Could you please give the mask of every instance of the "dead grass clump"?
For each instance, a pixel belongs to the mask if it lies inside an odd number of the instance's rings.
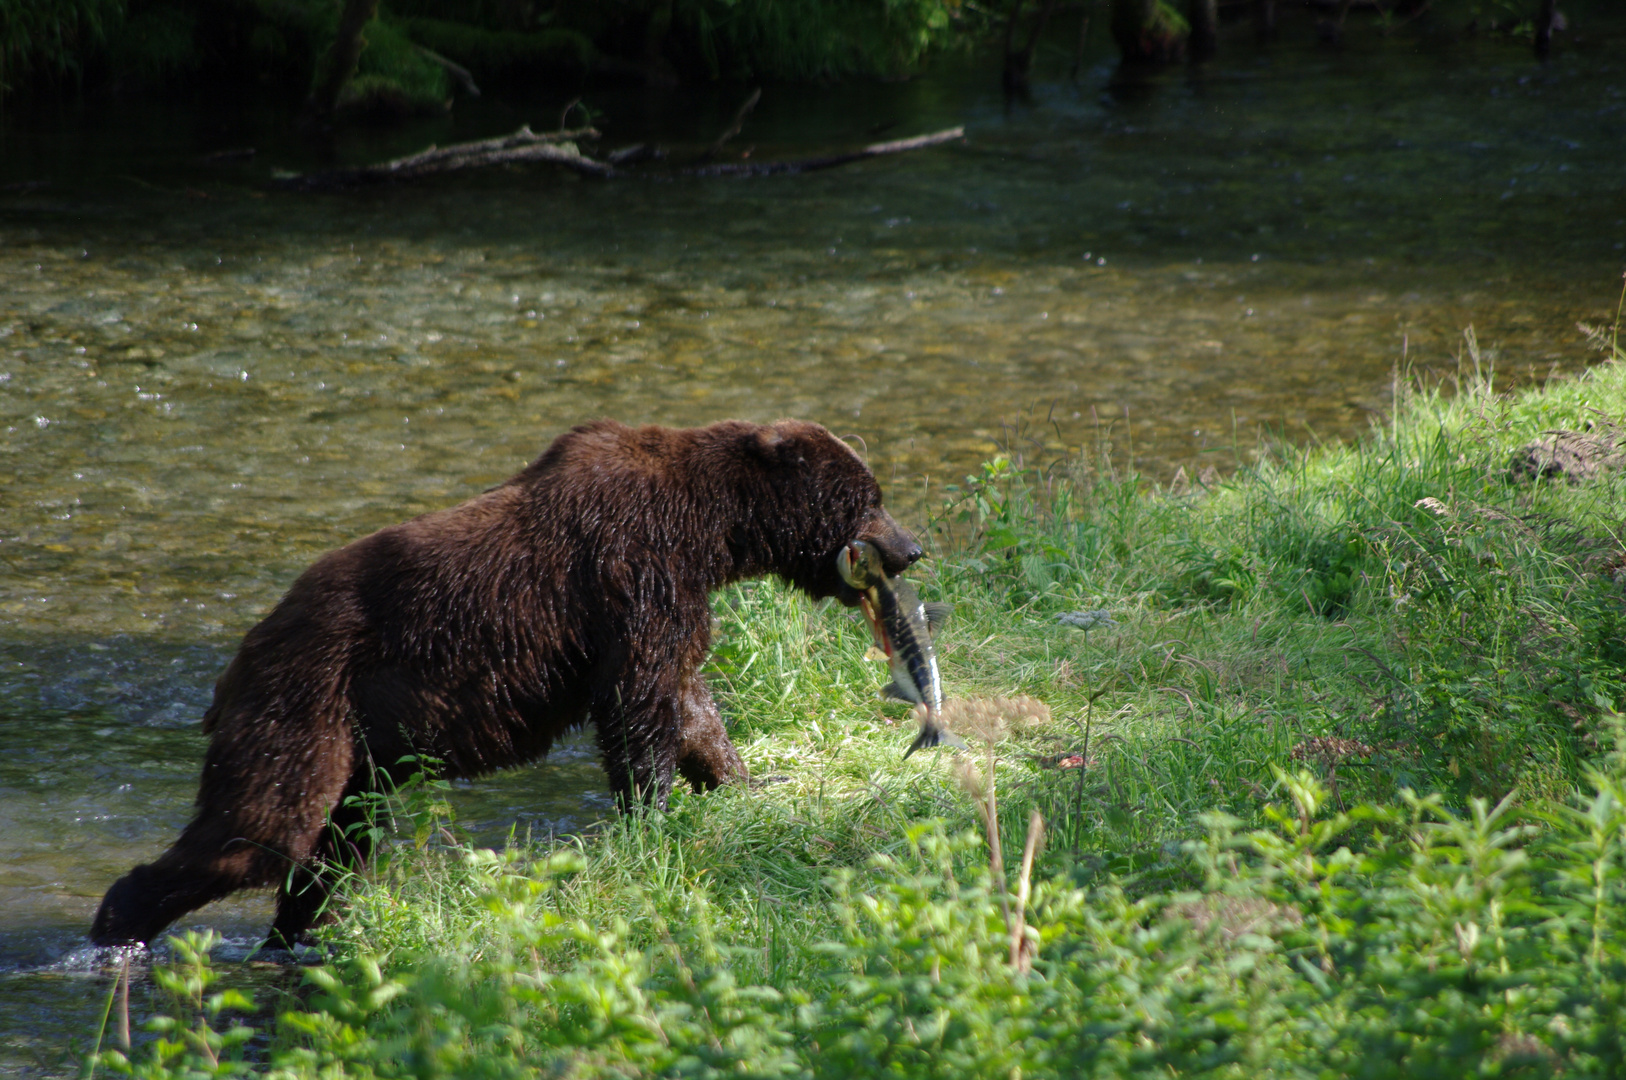
[[[1010,698],[972,698],[949,701],[942,706],[940,717],[942,724],[963,737],[974,737],[991,744],[1000,742],[1009,734],[1049,724],[1052,718],[1049,706],[1039,699],[1024,695]],[[917,713],[923,713],[923,707],[917,707]]]
[[[1351,759],[1369,757],[1377,752],[1375,747],[1353,739],[1333,737],[1316,737],[1297,744],[1290,750],[1290,759],[1295,762],[1316,763],[1330,769]]]
[[[1277,904],[1260,897],[1240,897],[1210,894],[1197,899],[1176,905],[1172,913],[1189,922],[1201,935],[1214,928],[1225,942],[1230,943],[1245,935],[1272,937],[1287,929],[1303,925],[1303,914],[1295,908]]]

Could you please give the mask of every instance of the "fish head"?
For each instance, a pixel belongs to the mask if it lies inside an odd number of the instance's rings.
[[[836,557],[837,571],[845,586],[844,591],[852,593],[872,632],[876,646],[889,657],[892,652],[884,626],[880,618],[877,601],[877,587],[885,583],[886,575],[878,549],[867,541],[853,540],[842,547]]]
[[[842,585],[836,595],[840,602],[849,607],[858,606],[860,597],[870,585],[901,573],[924,556],[924,552],[912,533],[900,525],[882,508],[876,505],[866,517],[863,529],[836,552],[836,569]]]
[[[863,540],[851,540],[838,551],[836,558],[838,574],[846,585],[861,593],[886,577],[879,550],[873,544]]]

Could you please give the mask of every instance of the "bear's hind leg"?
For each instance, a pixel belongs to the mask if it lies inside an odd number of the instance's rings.
[[[272,948],[293,949],[295,945],[303,943],[305,934],[311,927],[330,921],[332,916],[328,906],[334,887],[332,867],[302,864],[289,869],[278,889],[276,915],[265,944]]]
[[[366,809],[350,799],[359,790],[354,779],[330,813],[326,826],[306,859],[286,869],[278,886],[277,912],[266,943],[269,947],[290,949],[303,942],[308,929],[332,921],[333,913],[330,903],[334,889],[346,874],[363,870],[373,854],[373,838]]]

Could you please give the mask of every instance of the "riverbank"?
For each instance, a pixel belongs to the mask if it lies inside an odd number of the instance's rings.
[[[1037,471],[998,457],[960,487],[937,522],[920,589],[957,609],[939,644],[948,694],[983,704],[971,754],[924,752],[903,760],[914,720],[875,697],[883,666],[863,659],[868,631],[848,613],[761,583],[721,593],[713,683],[758,786],[674,797],[669,813],[606,821],[580,838],[517,838],[499,855],[450,841],[440,790],[408,792],[391,813],[406,842],[352,889],[351,908],[328,935],[338,962],[311,974],[314,991],[262,1006],[252,1025],[278,1034],[244,1044],[251,1059],[282,1074],[903,1076],[1080,1075],[1605,1075],[1620,1065],[1626,764],[1615,748],[1626,684],[1619,475],[1580,482],[1515,480],[1508,462],[1543,432],[1626,415],[1626,367],[1609,363],[1510,399],[1467,371],[1453,397],[1417,388],[1360,444],[1278,453],[1231,479],[1145,491],[1105,432],[1086,455]],[[980,804],[996,803],[1005,890],[993,884]],[[1034,812],[1048,833],[1029,874],[1021,864]]]

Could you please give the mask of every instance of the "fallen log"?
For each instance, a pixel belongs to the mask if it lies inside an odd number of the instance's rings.
[[[598,138],[599,132],[592,126],[537,135],[525,126],[507,136],[437,147],[432,146],[418,153],[377,164],[278,177],[280,185],[298,190],[323,190],[415,179],[428,175],[502,164],[542,162],[557,164],[602,179],[615,173],[610,165],[582,154],[576,144],[577,139]]]
[[[517,163],[552,163],[598,179],[631,175],[617,166],[637,158],[629,152],[621,159],[599,160],[583,154],[575,143],[577,139],[596,138],[600,133],[589,127],[538,135],[526,127],[508,136],[427,149],[416,154],[373,165],[277,177],[279,185],[297,190],[328,190],[413,179],[470,168]],[[944,144],[964,137],[963,126],[925,135],[870,145],[844,153],[784,161],[711,163],[658,174],[667,176],[744,177],[795,174],[826,169],[874,157],[906,152]]]

